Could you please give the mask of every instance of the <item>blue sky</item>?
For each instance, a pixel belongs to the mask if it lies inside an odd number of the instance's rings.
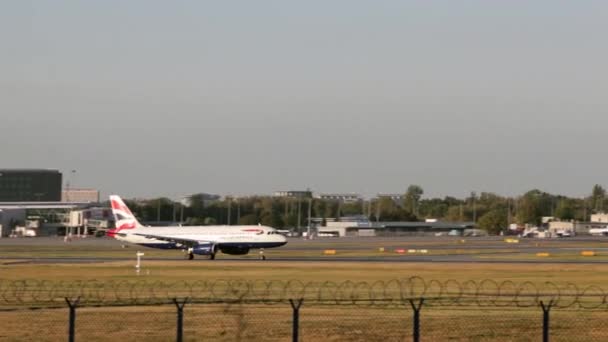
[[[533,188],[576,196],[587,194],[595,183],[607,185],[608,160],[605,156],[608,97],[607,48],[604,35],[608,30],[608,3],[600,1],[373,1],[261,1],[257,2],[157,1],[8,1],[0,4],[0,114],[1,119],[0,149],[4,167],[47,167],[77,171],[73,184],[131,196],[178,196],[202,191],[229,194],[269,193],[275,190],[308,188],[322,192],[402,192],[411,184],[420,184],[430,196],[463,196],[471,191],[489,191],[512,196]]]

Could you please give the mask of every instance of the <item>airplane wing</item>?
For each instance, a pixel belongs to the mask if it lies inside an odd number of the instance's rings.
[[[183,237],[164,235],[159,235],[149,234],[135,233],[134,235],[142,236],[147,238],[176,243],[184,246],[191,247],[195,247],[200,245],[204,245],[215,244],[215,241],[207,240],[199,240],[183,238]]]

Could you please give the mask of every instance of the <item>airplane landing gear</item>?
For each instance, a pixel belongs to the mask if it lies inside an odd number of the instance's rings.
[[[215,260],[216,254],[218,250],[217,246],[215,245],[214,244],[211,248],[211,254],[209,256],[209,260]]]
[[[266,258],[264,254],[264,249],[260,249],[259,255],[259,259],[262,260],[266,260]]]
[[[192,248],[188,248],[187,252],[187,256],[188,260],[192,260],[194,259],[194,255],[193,250]]]

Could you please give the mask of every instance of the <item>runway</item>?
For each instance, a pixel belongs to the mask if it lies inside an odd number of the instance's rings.
[[[468,238],[438,237],[347,237],[345,238],[320,238],[313,240],[290,238],[288,244],[282,247],[265,251],[268,259],[264,262],[299,262],[418,263],[553,264],[608,264],[608,239],[603,237],[591,237],[560,239],[519,239],[517,243],[506,243],[504,237]],[[206,260],[205,256],[198,256],[192,261],[186,261],[178,250],[161,251],[137,246],[129,246],[125,249],[119,241],[107,238],[88,237],[65,242],[62,237],[42,237],[38,238],[0,238],[0,248],[3,252],[0,256],[0,265],[102,263],[128,261],[134,261],[131,253],[138,249],[149,253],[145,260],[152,261],[217,262],[259,262],[257,251],[252,251],[246,256],[235,256],[220,254],[215,261]],[[598,254],[595,258],[579,258],[580,252],[589,250]],[[536,253],[549,253],[552,258],[535,258]],[[336,255],[323,255],[326,249],[336,250]],[[399,249],[406,250],[404,254],[396,254]],[[427,251],[424,254],[406,251]]]
[[[461,258],[414,257],[406,259],[400,258],[383,257],[373,258],[337,258],[331,259],[318,257],[308,258],[304,257],[282,258],[273,258],[262,261],[257,259],[247,258],[236,259],[228,257],[214,260],[198,259],[188,260],[173,258],[150,258],[145,261],[175,261],[182,260],[189,263],[210,262],[219,263],[242,262],[264,262],[268,263],[277,262],[290,262],[307,263],[312,262],[375,263],[459,263],[470,264],[474,263],[481,264],[589,264],[608,264],[608,261],[596,260],[597,261],[567,260],[481,260],[470,258]],[[31,258],[17,261],[10,261],[4,262],[0,261],[0,265],[8,266],[13,265],[38,264],[89,264],[128,261],[133,261],[133,258],[43,258]]]

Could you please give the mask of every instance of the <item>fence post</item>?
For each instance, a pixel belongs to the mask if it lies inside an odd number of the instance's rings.
[[[543,342],[548,342],[549,340],[549,321],[550,315],[549,317],[550,310],[555,301],[551,300],[550,300],[548,304],[549,305],[545,305],[542,300],[541,302],[540,300],[540,305],[543,311]]]
[[[415,342],[419,342],[420,340],[420,311],[424,302],[424,298],[420,298],[418,302],[419,303],[414,303],[414,299],[409,299],[409,302],[414,312],[413,319],[413,341]]]
[[[187,296],[180,303],[177,299],[178,298],[173,298],[173,301],[176,306],[177,310],[177,332],[176,341],[178,342],[182,342],[183,340],[183,309],[188,300]]]
[[[77,297],[73,302],[69,298],[65,297],[65,300],[68,305],[69,309],[69,320],[68,341],[70,342],[74,342],[75,340],[75,327],[76,313],[76,309],[79,303],[81,297]]]
[[[298,342],[299,338],[298,333],[299,335],[299,310],[303,302],[303,298],[299,298],[297,302],[292,299],[289,300],[290,303],[293,310],[293,316],[292,337],[292,341],[294,342]]]

